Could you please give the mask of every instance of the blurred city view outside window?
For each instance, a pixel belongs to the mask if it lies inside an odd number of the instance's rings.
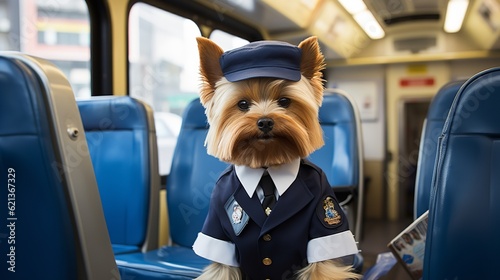
[[[171,13],[144,3],[137,3],[132,6],[129,16],[129,95],[142,100],[150,105],[155,112],[155,119],[158,143],[160,175],[165,175],[169,173],[172,156],[182,121],[181,117],[184,109],[192,100],[198,97],[200,83],[199,72],[199,58],[196,37],[202,36],[199,27],[191,20]],[[215,30],[210,37],[226,50],[245,44],[247,41],[219,30]]]
[[[190,101],[198,96],[198,59],[196,42],[195,38],[201,35],[199,28],[193,21],[143,3],[137,3],[130,9],[129,20],[129,92],[130,96],[138,98],[151,105],[156,112],[169,112],[181,115],[184,108]]]
[[[91,95],[90,88],[90,30],[88,9],[84,0],[0,0],[0,50],[17,51],[49,60],[64,72],[72,87],[76,97],[87,97]]]
[[[216,43],[225,51],[227,51],[235,48],[240,47],[249,43],[249,41],[223,31],[216,29],[211,32],[209,39],[213,40]]]
[[[169,112],[181,115],[186,105],[193,99],[197,98],[200,84],[199,71],[199,58],[196,37],[202,36],[199,27],[191,20],[160,9],[144,3],[136,3],[131,9],[129,17],[129,92],[131,96],[141,99],[151,105],[156,112]],[[246,44],[248,41],[219,30],[214,30],[209,37],[226,50]]]

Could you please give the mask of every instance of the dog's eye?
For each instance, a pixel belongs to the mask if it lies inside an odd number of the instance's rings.
[[[247,111],[249,109],[249,105],[250,106],[248,101],[246,100],[240,100],[238,103],[238,105],[239,109],[243,111]]]
[[[290,106],[291,100],[289,98],[283,97],[278,100],[278,104],[280,107],[287,108]]]

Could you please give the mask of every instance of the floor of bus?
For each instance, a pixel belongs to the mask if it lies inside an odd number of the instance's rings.
[[[411,218],[404,218],[398,221],[392,221],[368,219],[364,221],[363,235],[360,241],[359,246],[364,259],[363,272],[364,273],[375,264],[378,253],[389,252],[387,244],[398,234],[411,223]],[[390,280],[411,280],[410,276],[405,272],[402,266],[397,262],[389,272],[389,273],[379,279]]]

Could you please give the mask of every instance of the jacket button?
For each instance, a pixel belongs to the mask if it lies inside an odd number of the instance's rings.
[[[271,239],[272,239],[270,234],[266,234],[263,236],[263,240],[266,241],[271,241]]]
[[[262,261],[264,265],[268,266],[272,264],[272,260],[269,258],[264,258]]]

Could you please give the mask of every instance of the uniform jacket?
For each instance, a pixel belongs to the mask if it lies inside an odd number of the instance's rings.
[[[192,247],[198,255],[216,262],[239,267],[245,279],[294,279],[294,273],[309,263],[347,256],[358,253],[355,241],[349,229],[347,220],[322,170],[307,160],[301,160],[296,179],[280,197],[270,215],[267,217],[256,194],[249,196],[238,179],[234,166],[230,166],[220,177],[213,191],[209,211],[202,230]]]

